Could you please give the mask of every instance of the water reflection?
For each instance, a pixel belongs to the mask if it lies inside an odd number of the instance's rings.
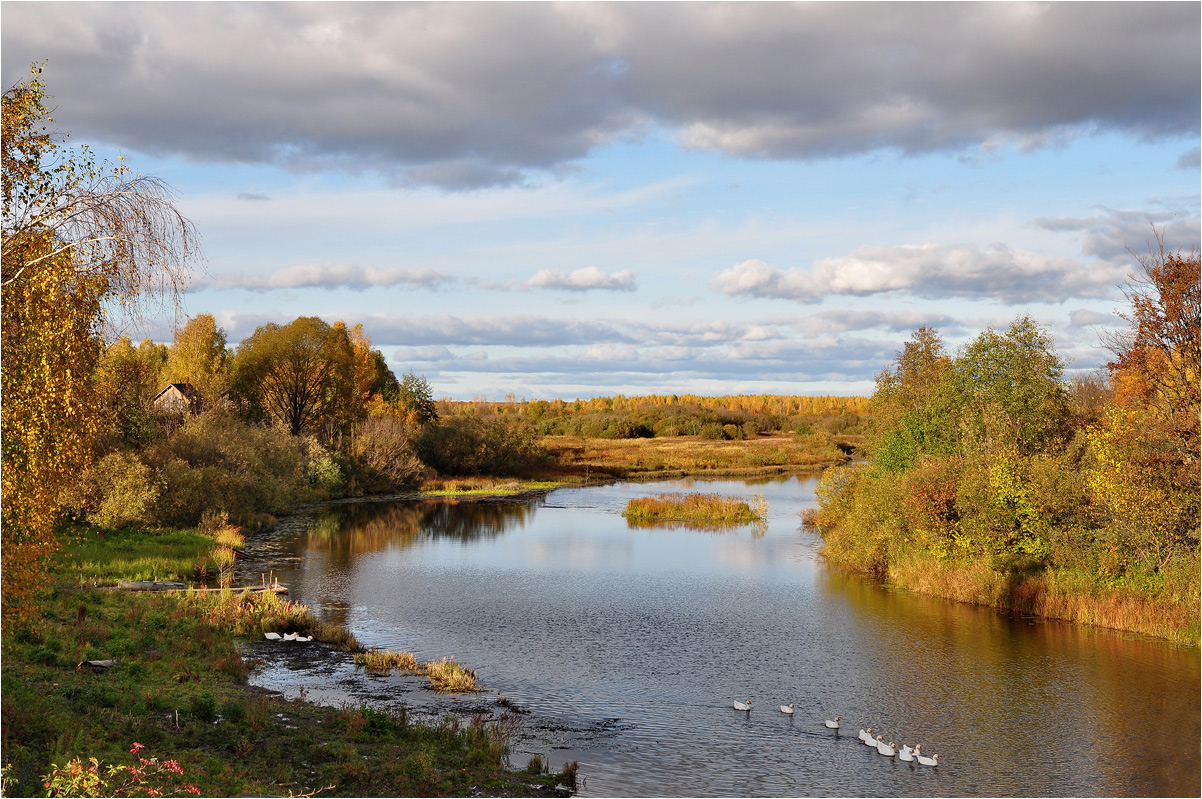
[[[423,540],[451,539],[463,543],[496,538],[517,527],[524,526],[536,512],[536,500],[492,501],[420,500],[408,502],[368,502],[339,504],[326,509],[297,531],[292,541],[300,549],[328,553],[334,565],[345,566],[362,556],[387,549],[411,547]]]
[[[746,527],[715,534],[627,526],[620,513],[628,500],[660,486],[622,484],[552,492],[544,501],[367,503],[339,506],[248,544],[277,558],[297,598],[347,626],[367,645],[407,649],[425,660],[450,655],[473,666],[485,684],[533,711],[530,736],[514,757],[554,753],[553,766],[578,758],[590,793],[601,795],[1199,795],[1199,775],[1193,742],[1199,735],[1199,652],[1059,622],[1036,623],[987,610],[888,591],[859,579],[826,572],[816,557],[818,539],[799,527],[798,513],[813,501],[813,482],[785,478],[756,485],[769,501],[768,522],[760,533]],[[944,755],[939,770],[907,766],[873,754],[853,739],[860,726],[882,729],[891,738]],[[751,488],[744,482],[677,481],[661,487],[746,497]],[[415,690],[399,698],[415,709],[438,702],[431,717],[456,707]],[[757,711],[739,715],[729,708],[732,697],[754,697]],[[821,723],[840,714],[852,735],[832,736]],[[796,718],[774,712],[778,703],[796,703]],[[290,671],[277,683],[298,686],[303,678]]]

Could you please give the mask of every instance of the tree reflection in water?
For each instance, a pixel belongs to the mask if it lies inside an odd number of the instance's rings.
[[[523,526],[532,518],[536,508],[536,499],[491,501],[422,500],[398,502],[366,502],[342,504],[322,511],[296,540],[300,549],[325,552],[334,564],[347,565],[358,556],[391,548],[408,548],[423,540],[448,538],[465,542],[496,538],[519,525]]]

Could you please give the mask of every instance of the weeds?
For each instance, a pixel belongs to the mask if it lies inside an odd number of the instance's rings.
[[[454,693],[477,692],[483,690],[478,687],[475,672],[456,663],[453,658],[448,657],[438,661],[430,661],[425,664],[425,674],[432,688],[440,693]]]

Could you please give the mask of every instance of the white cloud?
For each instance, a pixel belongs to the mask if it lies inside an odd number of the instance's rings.
[[[538,288],[578,292],[597,290],[632,292],[637,289],[636,274],[630,270],[621,270],[611,274],[606,273],[594,266],[590,266],[569,272],[549,269],[541,270],[521,285],[527,288]]]
[[[1123,274],[1110,265],[1086,264],[1070,258],[1042,255],[995,244],[989,246],[924,244],[860,248],[846,256],[817,260],[810,269],[781,269],[753,258],[735,265],[716,276],[710,286],[730,296],[785,299],[814,304],[829,296],[860,296],[895,293],[925,298],[988,297],[1008,302],[1057,302],[1076,297],[1110,297]]]
[[[454,280],[451,276],[424,269],[383,268],[345,263],[314,263],[286,267],[265,275],[232,273],[221,273],[210,279],[199,279],[190,287],[190,291],[209,289],[242,289],[256,291],[308,288],[364,290],[371,288],[405,285],[414,288],[437,288]]]

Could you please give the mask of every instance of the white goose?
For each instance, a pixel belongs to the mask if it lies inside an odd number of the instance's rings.
[[[281,640],[281,636],[277,633],[273,632],[269,632],[264,634],[265,638],[268,640]]]
[[[836,730],[840,728],[840,724],[841,718],[837,716],[834,720],[825,720],[825,725],[827,728],[836,729]]]
[[[920,753],[916,753],[917,760],[921,765],[937,767],[939,763],[940,754],[936,754],[929,758],[924,756]]]
[[[294,641],[298,640],[299,633],[292,632],[294,633],[287,633],[283,636],[283,640],[290,641]]]
[[[788,705],[781,705],[780,708],[781,712],[788,715],[794,715],[795,704],[790,704]]]
[[[915,753],[915,750],[905,744],[898,750],[897,755],[898,759],[905,762],[913,762]]]
[[[742,702],[738,700],[733,701],[733,706],[735,710],[744,711],[750,711],[752,703],[750,699],[745,702]]]
[[[893,743],[885,744],[883,736],[878,736],[877,746],[877,750],[879,754],[891,757],[895,755],[896,753]]]
[[[874,730],[870,727],[867,731],[861,730],[861,741],[866,745],[875,747],[876,741],[873,736]]]

